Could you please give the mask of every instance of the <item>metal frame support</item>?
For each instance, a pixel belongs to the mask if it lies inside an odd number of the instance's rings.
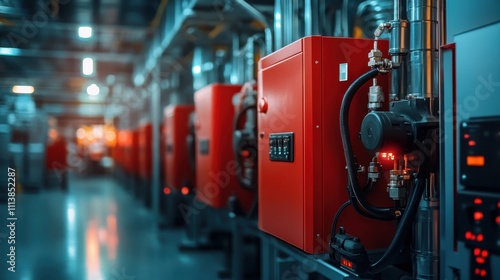
[[[152,208],[155,219],[159,218],[159,210],[160,181],[160,133],[161,103],[160,70],[160,64],[157,64],[152,73],[152,78],[150,86],[151,96],[150,100],[151,102],[151,120],[153,129],[152,130],[152,169],[152,184],[151,188]]]

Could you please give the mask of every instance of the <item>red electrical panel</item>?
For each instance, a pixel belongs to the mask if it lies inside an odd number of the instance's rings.
[[[166,107],[164,112],[165,134],[165,162],[166,168],[165,177],[165,181],[168,186],[180,191],[183,186],[193,187],[195,184],[195,178],[193,168],[189,162],[188,156],[187,137],[189,133],[189,129],[188,124],[189,116],[194,110],[194,105],[172,105]]]
[[[113,153],[114,161],[115,161],[115,165],[121,167],[119,168],[125,169],[125,159],[124,161],[125,150],[128,145],[129,139],[129,135],[128,131],[124,130],[117,130],[117,144],[116,148]]]
[[[346,165],[341,141],[339,123],[339,112],[344,93],[354,80],[369,70],[367,54],[373,47],[373,40],[311,36],[299,40],[259,60],[258,122],[259,140],[259,228],[309,253],[323,253],[328,251],[332,221],[338,208],[348,200],[347,187]],[[359,237],[366,249],[385,248],[393,237],[394,227],[390,222],[381,222],[363,218],[349,206],[340,217],[338,225],[344,227],[347,233]],[[350,113],[351,138],[358,162],[366,166],[370,159],[359,139],[358,134],[362,119],[367,113],[367,95],[369,85],[365,85],[353,101]],[[379,206],[391,205],[384,183],[383,187],[373,190],[368,196],[368,200]],[[378,76],[378,84],[388,91],[388,76]],[[378,48],[387,54],[388,45],[387,41],[379,41]]]
[[[196,131],[196,196],[200,200],[215,208],[223,208],[227,206],[228,199],[231,195],[235,194],[243,211],[247,212],[252,206],[254,199],[254,193],[250,191],[243,189],[236,178],[236,165],[232,148],[234,113],[233,97],[240,92],[242,85],[233,85],[213,84],[201,89],[195,93]]]
[[[47,144],[46,157],[46,169],[49,170],[54,169],[64,171],[67,167],[67,160],[66,162],[67,154],[67,145],[66,141],[63,137],[59,137],[53,142]]]
[[[123,151],[123,163],[125,171],[132,175],[139,175],[138,158],[138,134],[139,136],[138,130],[124,130],[124,135],[126,135],[127,140],[125,141],[125,145]]]
[[[144,123],[139,127],[138,134],[138,169],[140,177],[144,179],[150,179],[152,175],[152,125],[151,123]]]

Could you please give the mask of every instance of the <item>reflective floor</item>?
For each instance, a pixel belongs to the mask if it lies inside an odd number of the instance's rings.
[[[7,244],[10,232],[7,219],[7,203],[0,203],[0,279],[19,279],[23,280],[48,279],[85,279],[94,280],[105,279],[116,280],[169,279],[217,279],[217,273],[223,269],[223,253],[218,251],[180,253],[177,248],[185,232],[179,229],[159,230],[150,212],[137,202],[110,178],[103,177],[80,179],[70,175],[69,182],[69,189],[67,193],[56,189],[43,191],[38,193],[21,193],[16,197],[15,246],[15,273],[8,271],[8,261],[11,245]]]

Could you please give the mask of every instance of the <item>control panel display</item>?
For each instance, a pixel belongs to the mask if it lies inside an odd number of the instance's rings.
[[[500,183],[496,180],[492,180],[492,176],[498,174],[500,163],[500,116],[495,118],[473,119],[461,123],[460,136],[460,147],[461,151],[460,156],[460,179],[462,184],[466,189],[488,191],[496,191],[500,190]]]
[[[269,139],[269,157],[271,161],[276,161],[293,162],[294,158],[293,157],[294,144],[293,137],[293,133],[276,133],[270,134]]]

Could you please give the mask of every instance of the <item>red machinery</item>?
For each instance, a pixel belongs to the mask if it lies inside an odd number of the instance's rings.
[[[236,177],[236,166],[232,147],[234,112],[233,98],[241,89],[241,85],[233,85],[213,84],[200,89],[195,93],[196,129],[196,174],[197,186],[196,196],[200,200],[215,208],[223,208],[227,206],[228,199],[231,195],[235,194],[243,211],[247,211],[251,208],[254,198],[254,193],[244,189],[240,186]]]
[[[165,118],[165,147],[166,151],[165,156],[165,166],[166,164],[165,181],[167,186],[175,189],[181,191],[181,188],[185,186],[189,188],[195,185],[195,180],[193,168],[190,165],[188,157],[188,150],[186,139],[189,133],[188,122],[189,116],[194,110],[194,105],[172,105],[165,108],[164,116]]]
[[[152,174],[152,132],[153,132],[151,123],[144,123],[139,127],[138,134],[138,172],[141,178],[147,180],[151,178]]]
[[[138,157],[138,132],[133,130],[123,130],[122,135],[126,137],[126,142],[125,140],[122,152],[122,158],[123,166],[126,172],[130,175],[137,175],[138,173],[137,167]]]
[[[366,64],[366,55],[372,48],[373,44],[372,40],[312,36],[301,39],[260,60],[259,65],[258,110],[259,152],[258,156],[259,176],[259,228],[309,253],[323,253],[328,251],[332,221],[336,212],[342,204],[349,199],[346,190],[347,179],[339,126],[339,112],[343,95],[353,80],[367,71],[368,67],[358,67]],[[390,223],[371,220],[361,216],[350,207],[342,213],[339,223],[349,232],[359,237],[367,249],[382,248],[387,246],[392,238],[394,229]],[[357,139],[361,122],[367,111],[367,95],[360,94],[353,102],[350,117],[352,139]],[[375,189],[368,195],[368,199],[378,205],[391,205],[384,188]],[[359,151],[358,162],[366,166],[370,159],[360,141],[354,141],[353,146],[355,151]],[[379,48],[385,53],[389,45],[386,41],[379,41]],[[387,77],[380,77],[379,84],[387,89]],[[362,89],[368,94],[368,85]]]
[[[52,175],[55,175],[57,177],[57,181],[59,182],[63,189],[67,189],[67,175],[66,173],[68,168],[67,161],[67,157],[68,153],[67,148],[67,143],[64,137],[58,136],[54,141],[50,141],[47,145],[45,164],[46,168],[47,179],[47,183],[53,183],[53,179]]]
[[[48,143],[46,153],[46,169],[49,170],[51,169],[64,170],[67,168],[66,157],[67,159],[67,145],[66,140],[62,137],[58,137],[53,141]]]

